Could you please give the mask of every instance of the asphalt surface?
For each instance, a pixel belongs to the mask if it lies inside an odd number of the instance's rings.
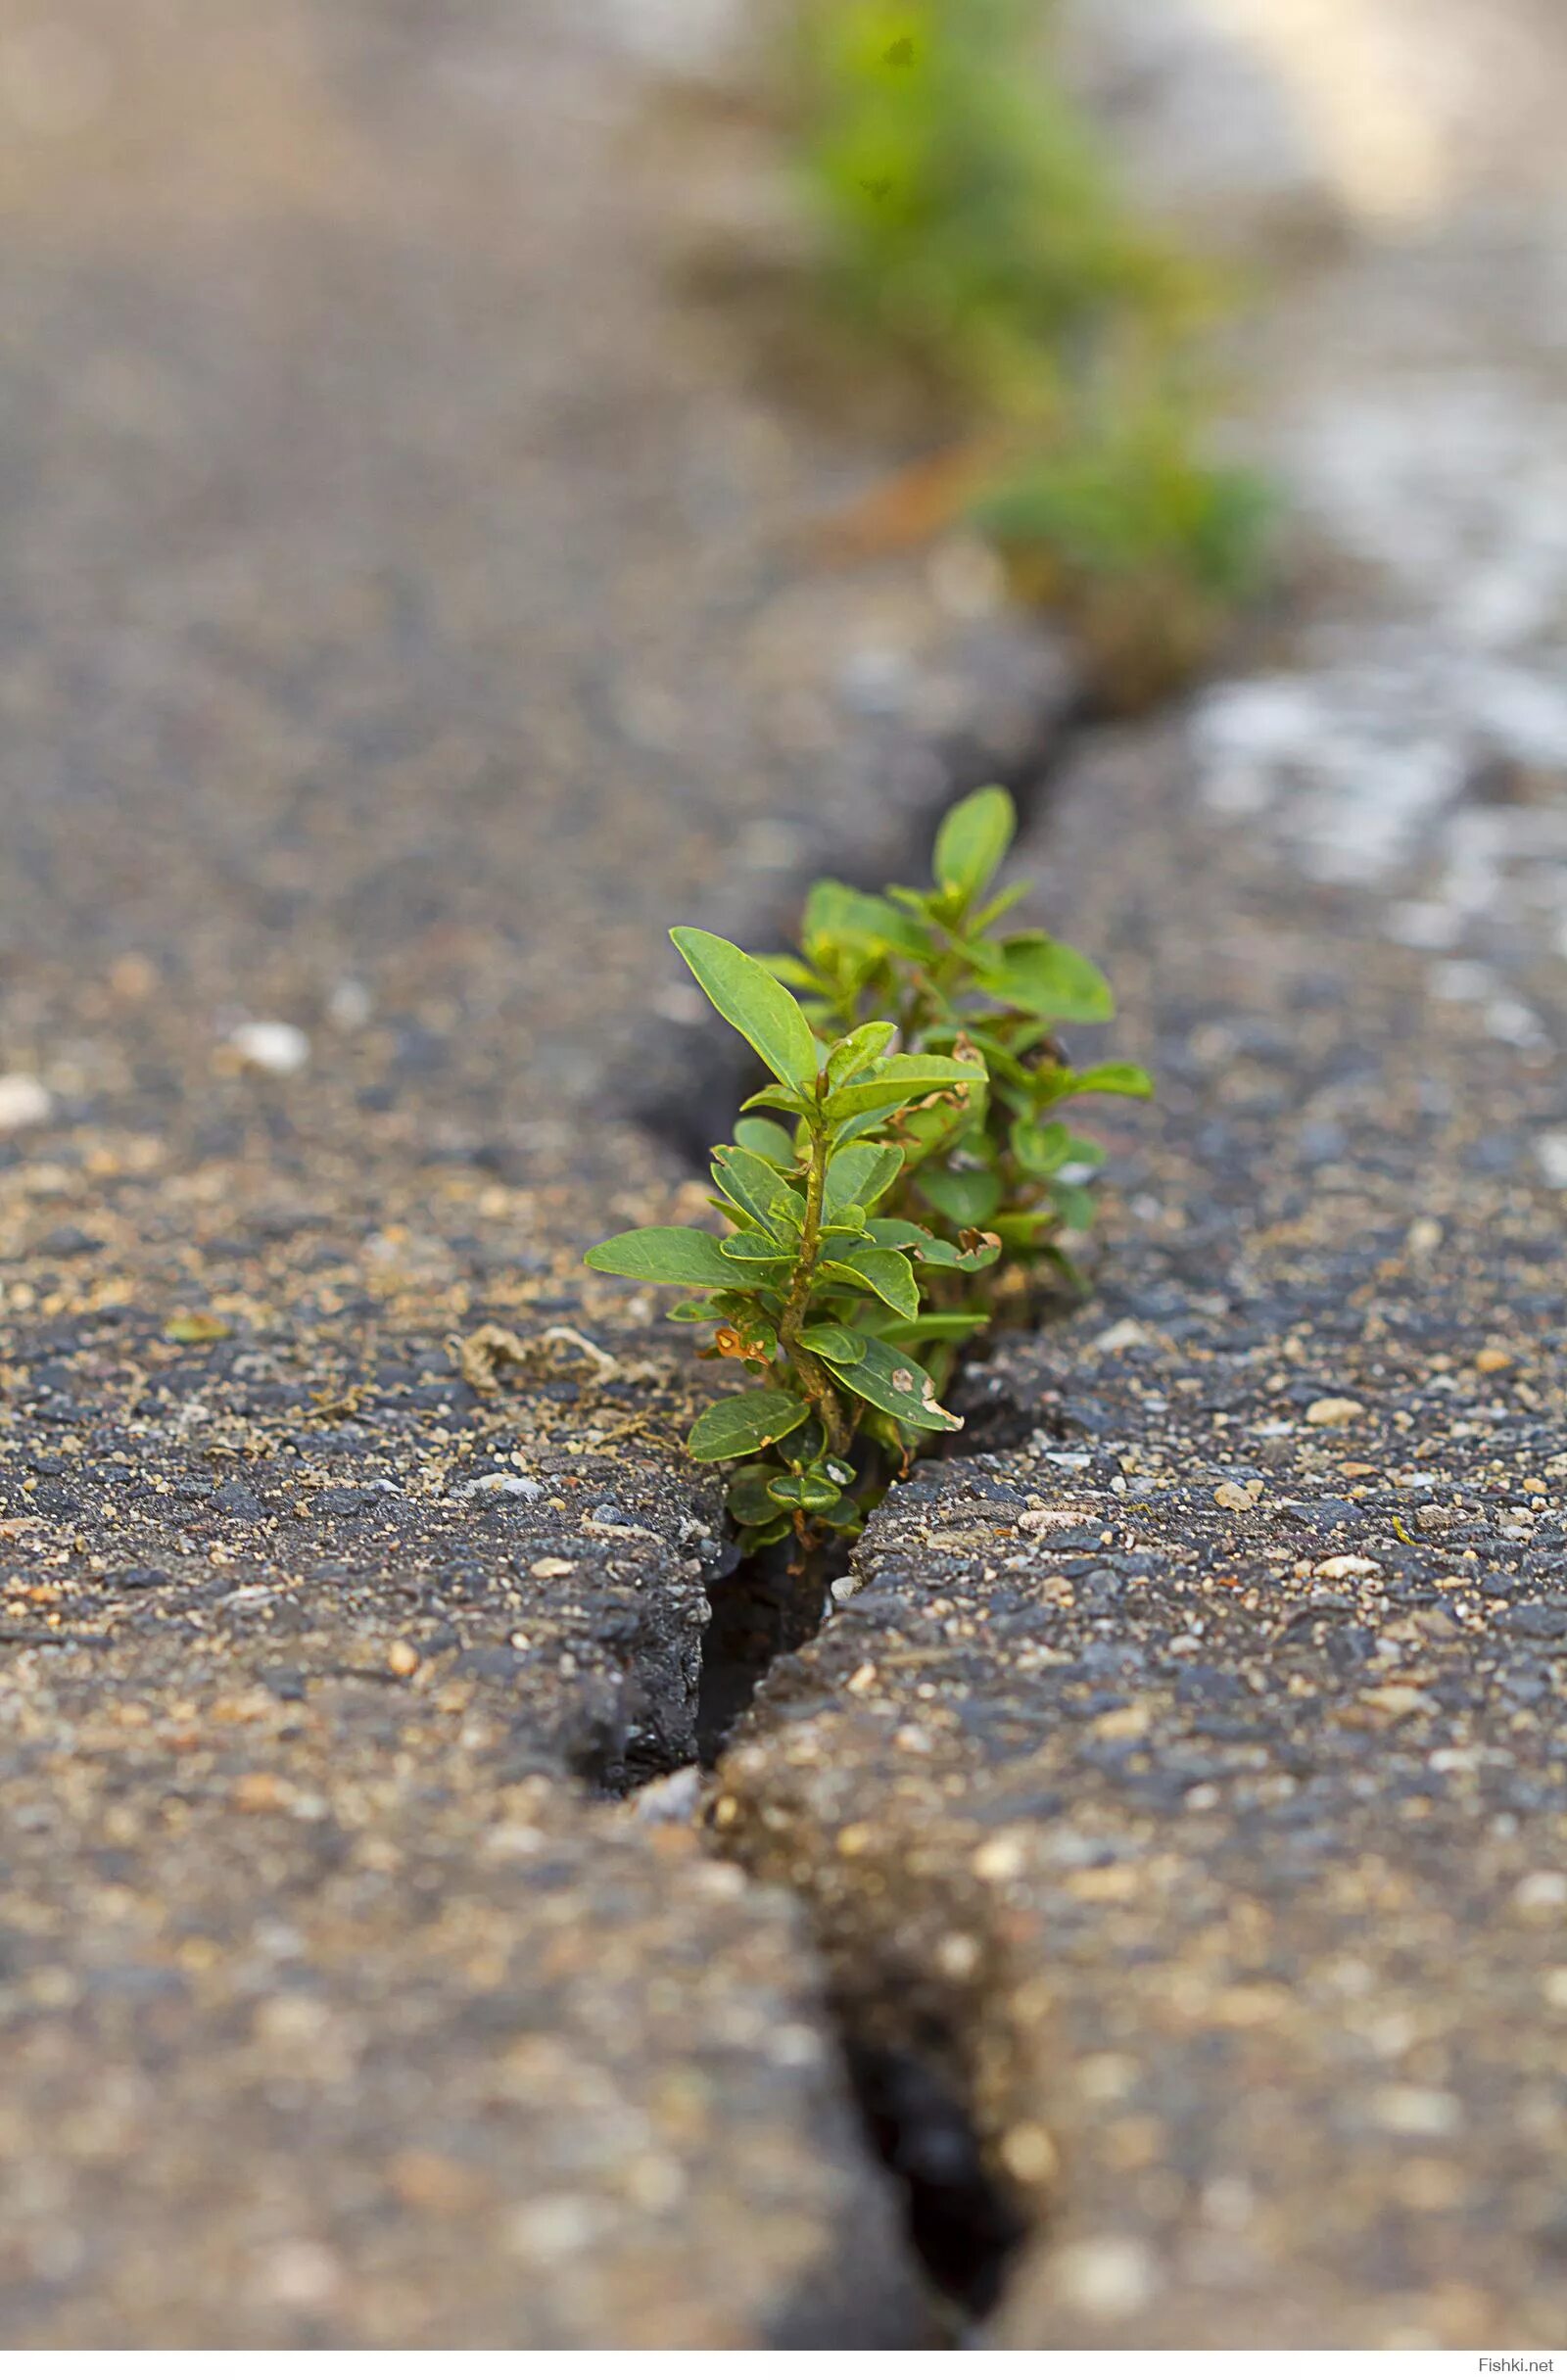
[[[1563,1830],[1559,945],[1549,679],[1559,654],[1553,544],[1537,535],[1556,416],[1531,363],[1466,445],[1465,374],[1433,336],[1419,379],[1450,429],[1398,510],[1364,508],[1387,450],[1305,407],[1287,458],[1356,561],[1306,603],[1273,678],[1219,687],[1184,721],[1088,749],[1035,833],[1049,910],[1113,968],[1127,1016],[1116,1048],[1160,1065],[1161,1110],[1116,1128],[1100,1302],[1070,1323],[996,1345],[967,1382],[972,1436],[890,1498],[821,1638],[774,1668],[700,1811],[694,1809],[703,1634],[725,1579],[716,1484],[678,1455],[700,1383],[656,1305],[579,1270],[589,1238],[690,1206],[690,1147],[728,1119],[735,1060],[698,1027],[662,937],[675,919],[773,940],[810,873],[903,871],[946,785],[1047,749],[1071,690],[1049,646],[989,617],[972,552],[827,571],[805,532],[888,459],[868,434],[785,406],[736,324],[681,293],[663,194],[703,156],[702,110],[667,115],[607,11],[73,5],[0,46],[0,456],[10,512],[0,567],[2,1380],[0,1646],[0,2332],[10,2345],[904,2346],[947,2334],[910,2242],[945,2230],[993,2343],[1544,2342],[1560,2323]],[[1328,318],[1359,303],[1398,362],[1401,320],[1453,318],[1441,272],[1433,305],[1326,289]],[[1482,557],[1493,625],[1434,597]],[[844,2044],[872,2091],[881,2158],[855,2110]],[[1509,339],[1540,314],[1526,270]]]
[[[999,2347],[1549,2346],[1561,2336],[1567,1879],[1567,1366],[1562,1260],[1567,968],[1567,747],[1558,711],[1567,601],[1553,525],[1564,387],[1548,313],[1553,223],[1495,203],[1392,245],[1324,249],[1274,314],[1257,383],[1306,530],[1291,614],[1271,649],[1157,729],[1090,738],[1020,859],[1116,979],[1125,1012],[1113,1046],[1157,1070],[1159,1108],[1110,1129],[1116,1184],[1093,1306],[1065,1325],[998,1341],[968,1369],[969,1435],[888,1496],[821,1638],[771,1673],[711,1803],[719,1841],[810,1904],[851,2026],[923,2061],[974,2109],[994,2178],[1031,2232],[982,2339]]]
[[[940,790],[939,738],[1032,739],[1066,681],[1036,641],[955,614],[902,567],[808,576],[804,534],[867,460],[784,426],[662,248],[665,148],[648,78],[596,16],[546,8],[113,8],[85,1],[1,42],[5,538],[0,1236],[6,1254],[0,1683],[5,1707],[0,2251],[7,2340],[51,2345],[897,2343],[926,2334],[924,2297],[856,2117],[800,1922],[712,1858],[687,1823],[625,1820],[612,1797],[691,1759],[721,1486],[678,1458],[697,1383],[653,1302],[584,1288],[582,1247],[682,1190],[683,1160],[626,1115],[655,1111],[691,1007],[663,931],[678,917],[771,933],[823,851],[861,859]]]

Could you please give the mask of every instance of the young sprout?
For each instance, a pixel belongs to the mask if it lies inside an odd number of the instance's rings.
[[[936,838],[932,887],[870,896],[828,880],[807,900],[799,955],[761,960],[699,928],[676,928],[672,937],[709,1002],[752,1046],[770,1078],[746,1103],[732,1143],[713,1150],[713,1205],[727,1232],[659,1225],[619,1234],[587,1254],[595,1269],[692,1291],[671,1313],[710,1332],[706,1355],[739,1363],[755,1384],[707,1406],[687,1441],[695,1459],[736,1462],[728,1500],[747,1552],[794,1534],[805,1544],[859,1530],[892,1460],[905,1466],[924,1436],[962,1427],[939,1401],[958,1347],[992,1318],[987,1277],[1002,1258],[1051,1261],[1075,1280],[1058,1236],[1093,1214],[1087,1181],[1105,1151],[1062,1120],[1060,1110],[1088,1093],[1149,1097],[1149,1076],[1123,1062],[1073,1071],[1054,1033],[1057,1024],[1111,1017],[1110,988],[1089,960],[1038,930],[995,931],[1026,887],[989,893],[1016,828],[1010,795],[988,786],[949,812]]]

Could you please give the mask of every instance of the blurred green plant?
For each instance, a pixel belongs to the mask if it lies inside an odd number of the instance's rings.
[[[1199,366],[1204,335],[1224,309],[1217,274],[1140,223],[1117,195],[1100,137],[1053,76],[1043,38],[1052,13],[1045,0],[785,0],[792,36],[792,109],[798,159],[822,238],[825,286],[840,310],[918,368],[939,396],[960,449],[935,483],[936,510],[969,515],[999,547],[1020,594],[1062,609],[1104,694],[1125,708],[1155,697],[1197,664],[1263,575],[1268,494],[1257,476],[1215,461],[1207,450]],[[911,527],[930,526],[929,472],[911,476]],[[875,517],[884,531],[898,508],[880,505]]]
[[[706,1355],[739,1361],[758,1385],[720,1400],[699,1415],[687,1444],[695,1459],[738,1462],[728,1497],[743,1549],[857,1532],[885,1483],[889,1460],[905,1464],[924,1436],[963,1426],[939,1402],[960,1347],[994,1318],[1004,1260],[1050,1261],[1075,1282],[1060,1234],[1092,1220],[1091,1179],[1106,1152],[1061,1113],[1089,1094],[1148,1098],[1153,1085],[1143,1070],[1117,1061],[1074,1071],[1056,1036],[1059,1023],[1109,1019],[1115,1007],[1106,979],[1083,955],[1038,930],[996,931],[1027,886],[989,891],[1016,831],[1011,796],[991,786],[970,796],[945,818],[935,841],[932,886],[873,896],[828,879],[808,898],[798,954],[760,960],[697,928],[674,928],[674,940],[709,1001],[749,1042],[771,1074],[714,1159],[712,1205],[729,1229],[722,1239],[694,1227],[650,1227],[620,1234],[587,1254],[599,1270],[698,1291],[671,1312],[713,1333]]]

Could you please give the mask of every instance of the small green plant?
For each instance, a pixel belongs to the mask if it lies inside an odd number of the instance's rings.
[[[719,1400],[698,1417],[687,1445],[695,1459],[737,1462],[728,1500],[748,1552],[794,1533],[805,1545],[859,1530],[892,1464],[906,1464],[924,1435],[962,1427],[939,1400],[959,1346],[994,1317],[994,1267],[1048,1261],[1075,1280],[1059,1235],[1092,1219],[1090,1178],[1106,1153],[1061,1114],[1084,1095],[1150,1096],[1150,1077],[1122,1062],[1074,1071],[1055,1034],[1060,1023],[1109,1019],[1115,1007],[1103,975],[1080,954],[1039,930],[996,931],[1026,886],[989,891],[1016,830],[1010,795],[987,786],[949,812],[936,837],[932,887],[872,896],[828,880],[809,894],[798,955],[761,960],[703,930],[679,927],[672,938],[710,1003],[752,1045],[770,1078],[747,1102],[733,1142],[714,1150],[712,1205],[728,1228],[723,1238],[693,1227],[658,1226],[624,1232],[588,1252],[595,1269],[693,1291],[670,1315],[712,1332],[705,1355],[738,1361],[757,1385]]]
[[[1196,664],[1262,575],[1264,484],[1209,453],[1197,365],[1203,334],[1224,307],[1220,276],[1139,220],[1118,195],[1099,136],[1053,72],[1043,38],[1052,11],[1039,0],[784,0],[792,32],[793,140],[807,202],[820,231],[824,289],[840,316],[912,364],[933,389],[947,434],[971,466],[945,475],[951,501],[998,544],[1018,594],[1063,611],[1104,694],[1128,708],[1154,696]],[[929,526],[925,505],[914,503],[911,528]]]

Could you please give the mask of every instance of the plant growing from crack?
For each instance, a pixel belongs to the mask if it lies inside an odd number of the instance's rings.
[[[820,283],[831,305],[866,345],[904,359],[931,391],[944,449],[861,506],[859,528],[874,544],[923,536],[956,518],[971,519],[1003,556],[1015,593],[1063,612],[1096,690],[1127,709],[1156,697],[1197,666],[1262,576],[1271,496],[1258,476],[1216,458],[1210,438],[1202,342],[1226,298],[1219,274],[1145,222],[1119,196],[1100,134],[1071,97],[1043,38],[1053,12],[1039,0],[782,0],[791,38],[786,75],[796,170],[818,235]]]
[[[1084,1095],[1150,1096],[1144,1071],[1118,1061],[1074,1071],[1056,1035],[1059,1024],[1109,1019],[1115,1006],[1103,975],[1077,951],[1038,930],[996,930],[1027,886],[989,891],[1016,831],[1010,795],[987,786],[951,810],[936,835],[931,888],[869,895],[828,879],[807,899],[799,954],[761,960],[699,928],[675,928],[672,938],[713,1008],[748,1041],[770,1074],[712,1162],[713,1204],[727,1233],[659,1225],[622,1233],[588,1252],[594,1269],[696,1292],[670,1314],[712,1333],[704,1355],[739,1362],[757,1385],[716,1401],[696,1420],[687,1445],[695,1459],[737,1462],[728,1499],[746,1552],[795,1534],[805,1546],[860,1529],[893,1463],[905,1466],[924,1436],[963,1426],[939,1400],[959,1348],[996,1314],[997,1281],[1043,1261],[1077,1281],[1060,1234],[1088,1224],[1095,1205],[1087,1183],[1106,1152],[1068,1123],[1061,1111]]]

